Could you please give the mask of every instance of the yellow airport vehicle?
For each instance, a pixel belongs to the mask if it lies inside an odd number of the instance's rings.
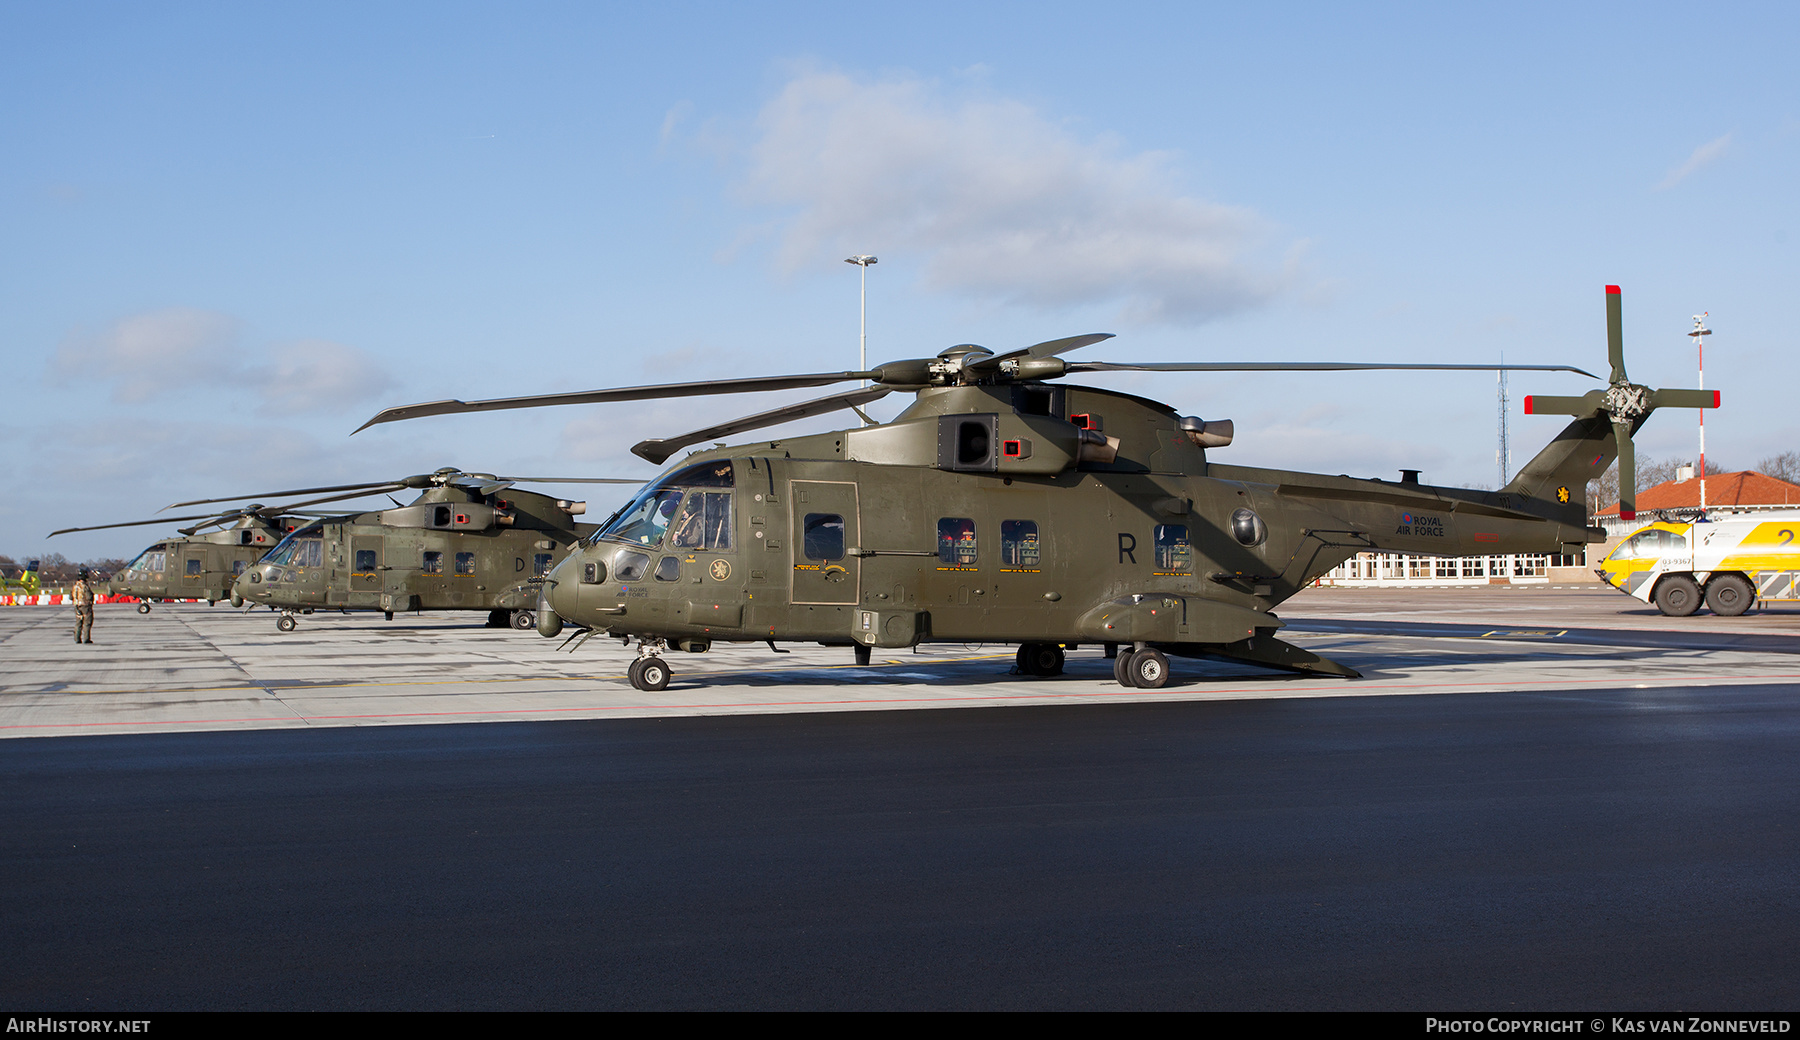
[[[1786,512],[1691,522],[1656,521],[1637,531],[1608,555],[1596,573],[1620,591],[1657,607],[1666,616],[1694,615],[1703,602],[1715,615],[1736,616],[1743,614],[1758,600],[1800,600],[1800,544],[1800,513]]]

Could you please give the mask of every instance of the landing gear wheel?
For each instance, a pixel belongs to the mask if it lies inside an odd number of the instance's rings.
[[[672,676],[671,670],[660,657],[639,658],[629,669],[628,676],[633,686],[641,691],[656,692],[666,688]]]
[[[278,630],[285,633],[294,631],[297,626],[295,618],[289,615],[283,615],[278,619],[277,624]]]
[[[1652,600],[1664,616],[1685,617],[1694,614],[1703,602],[1701,592],[1693,580],[1683,575],[1674,575],[1663,579],[1656,589]]]
[[[1128,667],[1134,686],[1151,689],[1160,688],[1166,685],[1170,677],[1170,671],[1166,657],[1152,648],[1132,653]]]
[[[857,666],[866,666],[870,665],[872,657],[872,648],[859,644],[854,647],[854,658]]]
[[[511,626],[518,630],[529,630],[535,628],[536,620],[532,612],[527,610],[517,610],[512,613],[511,620]]]
[[[511,626],[510,612],[503,609],[494,609],[489,612],[485,627],[492,628],[502,628]]]
[[[1136,686],[1131,671],[1131,662],[1135,652],[1128,649],[1119,649],[1113,660],[1113,669],[1116,681],[1122,686],[1127,687]]]
[[[149,602],[140,602],[137,607],[138,613],[145,614],[150,613],[151,609]]]
[[[1019,671],[1023,674],[1038,677],[1049,677],[1062,674],[1065,661],[1065,653],[1059,645],[1052,643],[1025,643],[1019,649],[1016,656],[1016,663]]]
[[[1716,615],[1730,617],[1740,616],[1748,610],[1755,601],[1754,589],[1746,579],[1736,574],[1725,574],[1714,577],[1708,584],[1705,591],[1705,601],[1708,608]]]

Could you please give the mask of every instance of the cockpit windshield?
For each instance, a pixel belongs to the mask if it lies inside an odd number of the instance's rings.
[[[734,486],[732,466],[728,459],[688,467],[667,475],[650,485],[589,540],[590,546],[602,539],[643,546],[658,546],[677,517],[683,497],[691,488],[730,488]],[[718,525],[717,516],[729,517],[729,491],[708,496],[721,500],[712,504],[713,522]],[[692,522],[704,545],[706,518]],[[684,512],[682,532],[687,534],[689,520]],[[729,547],[729,532],[724,533],[725,547]],[[705,514],[707,506],[702,502],[698,508]]]
[[[159,543],[146,550],[125,569],[128,573],[137,572],[146,574],[156,572],[162,572],[165,566],[167,543]]]
[[[323,523],[316,522],[294,532],[286,537],[259,562],[283,566],[316,567],[323,565]]]

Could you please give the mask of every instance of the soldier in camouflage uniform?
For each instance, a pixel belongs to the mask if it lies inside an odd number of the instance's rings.
[[[88,570],[84,568],[79,571],[78,578],[71,590],[71,598],[75,606],[77,618],[74,640],[78,643],[92,643],[91,636],[96,598],[93,584],[90,580]]]

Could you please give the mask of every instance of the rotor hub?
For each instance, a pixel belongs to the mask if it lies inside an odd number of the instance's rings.
[[[1603,403],[1604,409],[1616,419],[1627,421],[1633,421],[1647,414],[1651,409],[1651,388],[1642,385],[1626,383],[1618,383],[1610,387],[1606,392]]]

